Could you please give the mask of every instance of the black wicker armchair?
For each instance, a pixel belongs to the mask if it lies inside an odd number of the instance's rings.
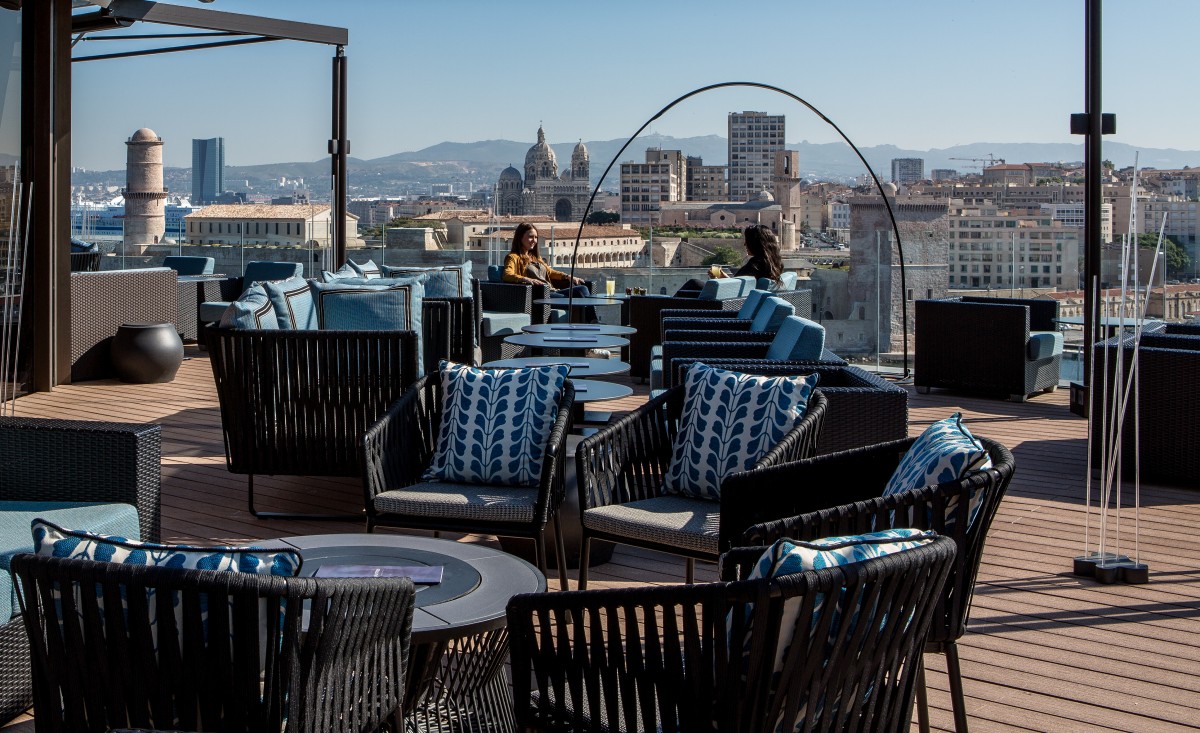
[[[321,519],[361,519],[361,515],[301,514],[257,511],[254,502],[254,474],[357,477],[362,475],[360,443],[363,434],[417,378],[418,342],[413,331],[317,331],[210,328],[205,332],[220,406],[228,470],[248,476],[249,511],[257,517],[301,517]]]
[[[546,298],[547,287],[489,281],[480,283],[483,318],[480,333],[480,343],[483,362],[515,357],[523,351],[524,347],[505,343],[503,338],[514,333],[519,333],[521,325],[545,323],[548,318],[549,306],[534,305],[533,301]],[[514,320],[504,318],[505,314],[523,316]]]
[[[1061,352],[1053,355],[1029,354],[1031,332],[1057,332],[1058,302],[1049,300],[963,297],[932,300],[918,300],[915,304],[915,334],[914,383],[918,391],[926,393],[933,387],[992,393],[1006,396],[1015,401],[1023,401],[1032,393],[1056,390],[1060,378]]]
[[[924,546],[850,565],[773,578],[683,586],[648,587],[515,596],[508,605],[514,703],[519,729],[533,731],[723,731],[728,733],[802,730],[908,732],[924,641],[955,552],[954,542],[940,537]],[[763,548],[741,548],[728,554],[724,563],[743,567],[757,559]],[[790,632],[791,641],[776,659],[781,636]]]
[[[961,479],[887,497],[880,495],[903,455],[916,439],[912,438],[729,476],[722,490],[746,495],[735,523],[750,527],[741,538],[741,544],[766,544],[785,537],[807,540],[900,527],[931,529],[953,540],[958,550],[944,593],[940,594],[925,651],[946,654],[956,730],[967,733],[967,721],[956,641],[965,633],[972,596],[987,533],[1015,470],[1015,460],[1006,447],[986,438],[980,438],[994,466]],[[956,519],[947,526],[948,517],[965,518],[972,494],[978,498],[978,510],[973,522]],[[923,675],[919,709],[923,730],[929,727]]]
[[[536,549],[536,563],[543,574],[548,574],[545,541],[546,524],[553,523],[556,538],[563,536],[558,530],[558,509],[564,494],[566,442],[574,400],[574,389],[569,379],[565,384],[545,453],[539,485],[528,489],[511,489],[496,486],[427,482],[421,478],[436,452],[442,416],[444,391],[440,371],[421,378],[369,428],[361,440],[365,477],[364,484],[367,532],[373,532],[376,526],[394,526],[442,531],[471,532],[532,539]],[[567,590],[565,551],[562,543],[556,543],[557,562],[561,587]]]
[[[743,516],[748,509],[727,515],[725,510],[743,500],[739,494],[722,490],[720,502],[666,494],[663,486],[672,458],[675,437],[679,433],[684,402],[683,386],[669,390],[583,440],[575,450],[582,532],[578,587],[586,588],[591,541],[595,539],[644,547],[686,557],[686,582],[693,582],[695,559],[714,561],[730,546],[728,538],[738,538],[749,523],[731,526],[729,516]],[[827,409],[827,400],[818,388],[810,396],[805,414],[783,439],[754,465],[762,467],[815,455]]]
[[[344,732],[376,731],[386,724],[401,726],[415,591],[410,579],[324,579],[260,576],[224,571],[186,570],[23,555],[13,558],[13,571],[22,583],[23,618],[32,642],[36,731],[105,731],[114,726],[179,730]]]
[[[27,418],[0,417],[0,462],[6,469],[0,473],[0,502],[113,502],[133,505],[137,509],[141,538],[156,542],[160,536],[160,497],[161,429],[159,425],[114,423]],[[0,724],[28,709],[33,700],[28,637],[19,617],[0,624]],[[22,539],[31,543],[27,521]]]

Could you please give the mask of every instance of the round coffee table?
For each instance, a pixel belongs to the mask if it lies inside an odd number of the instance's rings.
[[[282,542],[296,548],[303,559],[301,575],[312,576],[323,566],[337,565],[380,566],[442,566],[443,578],[439,584],[417,585],[405,707],[406,727],[410,730],[480,730],[513,731],[515,727],[510,694],[503,672],[509,648],[505,611],[509,599],[515,594],[546,591],[545,577],[531,563],[485,545],[421,537],[384,534],[333,534],[281,538]]]
[[[575,389],[575,402],[580,405],[585,402],[602,401],[622,398],[631,395],[634,390],[628,385],[589,379],[571,379]]]
[[[628,326],[603,324],[560,324],[534,324],[521,327],[523,332],[530,333],[536,333],[585,336],[590,335],[601,335],[622,336],[636,333],[636,329]]]
[[[568,334],[536,333],[521,333],[505,337],[505,342],[517,345],[543,349],[574,350],[584,350],[627,346],[629,342],[627,338],[597,334],[572,333]]]
[[[522,368],[563,364],[570,366],[570,376],[574,380],[580,377],[605,376],[629,372],[629,364],[615,359],[590,358],[562,356],[558,357],[548,356],[538,356],[536,357],[519,357],[492,361],[484,364],[485,367]]]

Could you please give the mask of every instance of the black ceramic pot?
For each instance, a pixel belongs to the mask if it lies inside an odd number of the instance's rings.
[[[165,383],[173,380],[183,360],[184,346],[174,323],[132,323],[120,326],[111,346],[111,357],[114,369],[120,381],[134,383]]]

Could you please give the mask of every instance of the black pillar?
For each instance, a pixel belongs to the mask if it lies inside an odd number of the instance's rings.
[[[347,62],[343,46],[338,46],[333,61],[332,108],[332,134],[329,148],[332,158],[332,200],[331,216],[333,260],[330,269],[336,269],[347,261],[347,246],[345,228],[348,202],[347,169],[347,159],[349,151],[349,142],[346,137],[347,117]]]
[[[1102,252],[1101,247],[1102,159],[1102,145],[1101,58],[1101,0],[1085,0],[1085,106],[1087,118],[1087,128],[1085,140],[1085,182],[1084,273],[1084,353],[1082,383],[1088,384],[1094,340],[1093,316],[1098,295],[1093,286],[1100,281]]]

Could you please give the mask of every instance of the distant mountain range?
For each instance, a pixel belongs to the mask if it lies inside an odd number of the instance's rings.
[[[521,170],[530,141],[488,140],[468,143],[444,142],[420,150],[371,159],[350,158],[349,165],[352,185],[370,187],[372,179],[380,184],[397,181],[459,181],[494,182],[502,169],[510,164]],[[974,143],[932,150],[903,149],[889,144],[862,148],[863,156],[879,174],[890,174],[890,159],[904,157],[923,158],[927,177],[933,169],[946,168],[965,173],[978,171],[990,156],[1011,163],[1034,162],[1078,162],[1084,158],[1082,139],[1079,143]],[[788,147],[800,152],[800,173],[806,178],[845,180],[866,172],[850,147],[842,143],[790,143]],[[725,165],[727,156],[726,138],[716,135],[682,138],[649,133],[631,143],[618,162],[643,161],[646,148],[678,149],[711,165]],[[1133,164],[1135,151],[1143,168],[1177,168],[1200,165],[1200,151],[1147,148],[1105,142],[1105,156],[1120,168]],[[286,178],[303,178],[312,183],[329,177],[329,159],[313,161],[227,167],[226,178],[255,181]],[[615,139],[585,142],[589,150],[593,182],[597,180],[625,140]],[[575,142],[552,144],[561,169],[569,166]],[[614,170],[605,178],[606,185],[616,188],[619,172]],[[89,177],[102,172],[88,172]]]

